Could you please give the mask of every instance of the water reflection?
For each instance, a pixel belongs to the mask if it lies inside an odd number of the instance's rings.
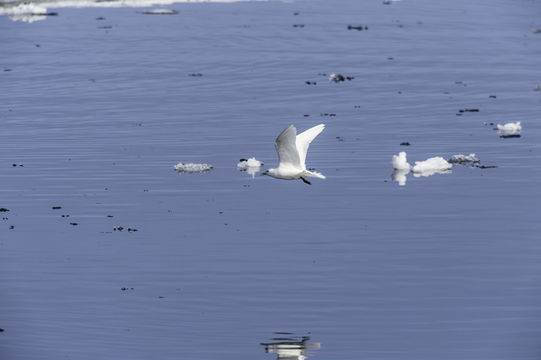
[[[436,169],[429,169],[419,172],[415,172],[413,173],[414,177],[428,177],[437,174],[448,174],[452,172],[451,170],[447,169],[448,170]]]
[[[407,179],[406,175],[411,171],[408,169],[401,169],[403,170],[394,169],[392,175],[392,177],[393,181],[398,182],[399,186],[405,186],[406,184]]]
[[[271,338],[272,342],[260,344],[265,347],[265,352],[271,354],[277,354],[277,359],[284,360],[304,360],[315,350],[320,349],[321,345],[319,342],[310,342],[310,336],[296,336],[292,333],[286,332],[277,332],[273,334],[282,336]]]
[[[407,176],[410,172],[410,170],[404,169],[402,170],[394,169],[391,176],[393,181],[397,182],[399,186],[405,186],[407,181]],[[413,176],[416,178],[423,177],[429,177],[438,174],[447,174],[452,173],[452,170],[446,169],[447,170],[437,169],[427,169],[422,171],[413,172]]]

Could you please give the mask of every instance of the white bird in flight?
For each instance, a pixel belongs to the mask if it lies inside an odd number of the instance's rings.
[[[325,127],[325,124],[320,124],[305,131],[298,135],[296,133],[296,128],[292,125],[285,129],[277,138],[275,142],[275,146],[279,157],[279,163],[278,167],[267,170],[260,175],[267,175],[278,179],[291,180],[301,179],[308,184],[312,184],[305,177],[313,177],[325,179],[325,176],[319,173],[307,170],[305,163],[308,148],[313,139],[322,132]]]

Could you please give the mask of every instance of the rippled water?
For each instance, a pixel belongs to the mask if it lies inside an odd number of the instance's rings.
[[[0,182],[0,207],[9,209],[0,223],[0,345],[1,359],[203,359],[274,358],[278,355],[275,337],[294,338],[296,354],[321,359],[538,359],[541,352],[541,249],[539,225],[541,137],[541,93],[532,90],[541,83],[541,34],[535,34],[541,10],[537,1],[469,1],[441,2],[405,0],[386,5],[378,1],[316,1],[170,5],[180,13],[169,16],[146,16],[134,8],[63,8],[53,17],[31,23],[13,22],[6,16],[0,17]],[[239,158],[257,157],[267,168],[277,163],[273,140],[285,127],[294,123],[300,131],[320,123],[328,125],[308,152],[308,165],[327,176],[326,180],[313,179],[312,185],[249,175],[236,169]],[[408,173],[405,187],[392,180],[391,156],[405,150],[411,163],[435,156],[475,153],[487,169],[455,165],[451,173],[417,178]],[[206,174],[176,174],[172,167],[180,162],[210,163],[215,167]],[[502,139],[492,127],[511,121],[522,121],[522,137]],[[330,84],[326,78],[332,72],[355,77],[350,81]],[[318,346],[303,355],[302,335]],[[369,29],[360,31],[346,28],[363,24]],[[480,112],[458,112],[476,107]]]

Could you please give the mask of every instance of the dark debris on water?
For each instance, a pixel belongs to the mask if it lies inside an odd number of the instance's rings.
[[[368,26],[364,25],[366,26],[360,25],[355,26],[351,25],[348,25],[347,29],[350,30],[358,30],[356,31],[368,30]]]

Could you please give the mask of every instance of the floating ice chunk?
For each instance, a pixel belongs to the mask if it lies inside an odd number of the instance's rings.
[[[3,11],[9,16],[11,20],[16,21],[21,21],[30,23],[35,21],[44,20],[48,16],[54,16],[58,14],[53,12],[48,12],[46,8],[44,7],[29,3],[23,3],[14,7],[8,8]]]
[[[11,15],[43,15],[47,14],[47,9],[43,7],[34,4],[28,3],[22,3],[17,6],[10,9],[9,10],[8,14]]]
[[[507,123],[503,125],[499,124],[497,124],[497,129],[500,133],[509,134],[516,134],[520,133],[522,129],[521,122],[519,121],[520,122],[512,123]]]
[[[237,165],[237,168],[241,171],[245,171],[254,178],[256,174],[260,171],[261,167],[264,163],[260,161],[252,157],[253,158],[245,159],[240,159],[240,161]]]
[[[479,163],[480,159],[476,157],[476,153],[470,153],[469,155],[457,154],[452,156],[448,161],[449,163],[466,164],[470,164]]]
[[[212,165],[203,163],[199,164],[195,163],[178,163],[178,164],[174,166],[174,170],[178,172],[179,173],[202,173],[210,171],[213,167]]]
[[[343,82],[346,80],[348,80],[349,81],[354,79],[354,77],[350,76],[344,76],[340,74],[337,74],[333,73],[329,75],[329,82],[333,82],[337,83],[339,82]]]
[[[411,167],[407,160],[406,156],[406,152],[401,152],[397,155],[393,155],[392,161],[393,167],[393,168],[397,170],[405,170],[409,171]]]
[[[452,164],[447,161],[441,157],[433,157],[421,162],[416,161],[412,169],[415,177],[424,176],[430,176],[439,173],[448,173],[451,168],[452,168]]]
[[[237,165],[237,168],[242,171],[246,170],[251,167],[260,167],[265,164],[253,157],[252,158],[246,159],[240,159],[240,161]]]
[[[171,15],[178,14],[178,11],[171,9],[162,8],[158,8],[156,9],[141,11],[141,14],[150,15]]]
[[[411,171],[408,169],[394,169],[392,175],[392,177],[393,181],[398,182],[399,186],[405,186],[406,184],[407,177],[405,176]]]

